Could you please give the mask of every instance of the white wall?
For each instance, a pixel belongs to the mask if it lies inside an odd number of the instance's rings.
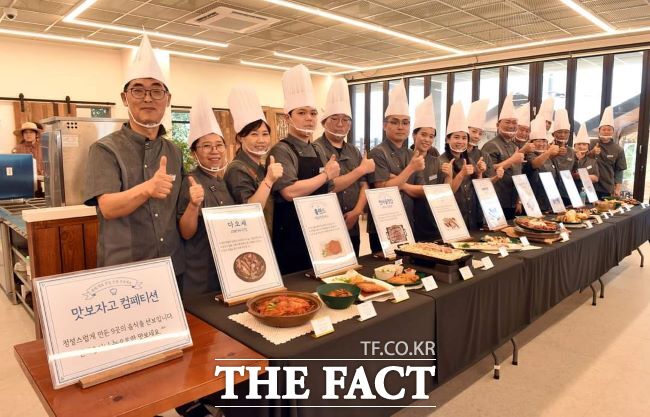
[[[131,55],[131,51],[44,41],[27,40],[0,36],[0,53],[3,63],[0,67],[0,97],[17,97],[20,92],[29,98],[64,99],[67,94],[74,100],[82,100],[117,103],[112,112],[114,117],[126,118],[127,114],[121,103],[119,94],[123,86],[123,77],[125,64]],[[191,106],[200,93],[206,94],[213,107],[227,107],[227,96],[230,88],[239,83],[246,83],[257,90],[262,106],[282,107],[283,101],[281,81],[282,71],[258,69],[241,66],[194,60],[172,56],[170,60],[170,87],[173,105]],[[14,145],[14,119],[12,103],[0,101],[0,153],[9,153]],[[314,76],[313,81],[319,107],[323,106],[326,94],[331,81],[328,77]]]

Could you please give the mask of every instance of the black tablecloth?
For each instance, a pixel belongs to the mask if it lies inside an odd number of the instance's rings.
[[[623,214],[618,213],[612,218],[605,220],[605,223],[613,225],[616,229],[615,254],[617,262],[619,262],[630,254],[649,239],[650,235],[650,208],[643,209],[639,206],[635,206],[632,210]]]

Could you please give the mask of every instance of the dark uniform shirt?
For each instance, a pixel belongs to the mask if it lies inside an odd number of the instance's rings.
[[[591,146],[592,147],[599,143],[601,150],[600,154],[596,155],[595,158],[598,163],[599,171],[599,181],[594,186],[597,192],[604,194],[612,194],[616,183],[622,183],[623,173],[627,168],[626,161],[623,148],[612,140],[606,144],[597,140],[593,140]]]
[[[476,162],[473,158],[468,156],[467,164],[473,164],[475,173],[469,176],[465,176],[460,186],[454,193],[455,198],[466,225],[471,230],[475,230],[479,228],[482,223],[482,216],[478,200],[473,186],[472,179],[478,178],[477,173]],[[438,177],[443,179],[445,174],[441,172],[442,164],[450,162],[453,157],[444,152],[440,157],[440,169]],[[453,166],[454,178],[460,171],[464,163],[463,158],[455,158]]]
[[[588,156],[584,156],[581,160],[576,157],[576,162],[575,171],[581,168],[585,168],[589,175],[594,175],[599,178],[599,169],[597,161],[595,159]],[[581,190],[583,186],[582,182],[579,178],[575,180],[576,186],[579,191]],[[595,187],[596,182],[593,186]]]
[[[553,158],[553,163],[557,171],[556,182],[561,196],[565,201],[565,203],[569,203],[570,201],[569,197],[559,172],[567,170],[571,172],[575,170],[576,161],[574,148],[566,147],[567,153],[564,155],[558,155]]]
[[[491,157],[486,153],[480,149],[476,146],[472,146],[467,152],[472,161],[478,162],[482,156],[483,160],[486,164],[486,170],[483,175],[487,178],[490,178],[496,175],[496,170],[493,162]]]
[[[336,155],[336,159],[340,166],[340,176],[348,174],[359,166],[362,160],[362,156],[359,150],[355,146],[351,145],[344,141],[342,148],[339,149],[333,146],[333,144],[323,136],[312,143],[317,149],[323,165],[325,165],[332,155]],[[343,213],[344,214],[354,209],[359,199],[361,185],[367,182],[366,177],[362,177],[346,189],[338,192],[337,197]],[[359,228],[358,223],[349,231],[351,236],[359,235]]]
[[[550,172],[557,183],[559,174],[553,158],[548,158],[543,165],[536,169],[532,168],[532,162],[541,155],[533,152],[532,152],[526,155],[526,159],[528,162],[525,168],[525,173],[528,178],[535,196],[542,211],[547,211],[551,209],[550,203],[547,195],[540,178],[539,173],[542,172]]]
[[[190,239],[185,241],[186,270],[183,279],[182,297],[198,295],[216,291],[220,289],[217,272],[201,210],[199,215],[196,232]],[[204,190],[204,198],[201,207],[206,207],[226,206],[236,204],[227,188],[225,181],[220,178],[204,172],[201,168],[197,168],[191,174],[198,184],[202,185]],[[190,183],[187,175],[182,179],[182,184],[176,212],[179,220],[185,212],[190,200],[189,191]]]
[[[438,230],[432,213],[426,197],[422,197],[414,200],[414,229],[413,231],[416,241],[434,241],[440,238],[440,234]],[[422,172],[422,181],[423,185],[431,185],[444,183],[445,175],[441,173],[441,162],[439,156],[435,156],[430,150],[425,157],[425,168]]]
[[[185,259],[176,219],[176,205],[181,185],[182,167],[182,155],[180,149],[170,141],[162,138],[166,130],[161,126],[156,139],[152,141],[134,131],[125,123],[119,131],[114,132],[94,143],[89,150],[84,199],[86,205],[97,206],[100,195],[125,191],[152,178],[158,169],[161,156],[167,156],[167,174],[176,176],[171,193],[164,199],[151,198],[126,217],[106,220],[98,208],[99,231],[97,254],[97,267],[171,256],[176,276],[185,271]]]
[[[515,187],[512,180],[512,175],[518,175],[522,173],[522,164],[515,164],[504,170],[503,178],[495,183],[494,187],[502,207],[507,208],[514,208],[517,200],[517,195]],[[504,161],[513,155],[518,149],[514,143],[505,139],[501,135],[497,135],[496,137],[486,143],[481,150],[490,157],[493,164],[498,164]]]

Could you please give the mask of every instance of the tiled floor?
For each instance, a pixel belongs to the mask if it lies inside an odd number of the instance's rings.
[[[604,277],[606,284],[606,299],[599,299],[597,307],[591,307],[591,293],[574,294],[540,318],[516,337],[520,347],[518,367],[510,364],[510,346],[505,346],[497,352],[501,361],[501,380],[493,380],[491,358],[486,358],[447,384],[432,393],[430,399],[416,404],[439,406],[433,413],[437,416],[487,417],[494,416],[504,417],[551,416],[563,417],[604,416],[645,417],[650,415],[650,397],[648,387],[650,379],[650,265],[639,269],[639,257],[635,252]],[[47,415],[13,357],[12,345],[33,339],[33,323],[22,307],[11,305],[4,296],[0,296],[0,347],[3,359],[0,363],[0,417],[39,417]],[[408,408],[396,413],[398,417],[425,416],[431,413],[432,408]],[[646,244],[641,249],[650,256],[650,245]],[[171,410],[164,416],[171,417],[177,415]]]

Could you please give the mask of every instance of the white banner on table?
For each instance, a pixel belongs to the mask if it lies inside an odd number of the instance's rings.
[[[414,237],[404,207],[398,187],[383,187],[385,188],[369,189],[365,190],[367,199],[380,242],[384,256],[392,259],[395,255],[394,250],[400,245],[406,243],[415,243]]]
[[[513,175],[512,179],[527,216],[534,217],[543,217],[542,213],[526,174],[521,174],[519,175]]]
[[[566,211],[566,209],[564,205],[555,181],[551,172],[540,172],[539,175],[544,189],[550,203],[552,209],[554,213],[562,213]]]
[[[293,200],[308,250],[315,276],[319,277],[331,272],[349,268],[357,265],[357,259],[340,206],[338,199],[335,193],[328,194],[300,197]]]
[[[282,279],[268,231],[262,208],[259,203],[249,204],[203,208],[202,213],[221,287],[223,299],[227,302],[247,297],[260,292],[284,288]]]
[[[470,235],[459,208],[451,188],[449,184],[438,184],[436,185],[427,185],[423,186],[424,192],[443,240],[446,243],[469,239]]]
[[[573,208],[577,208],[584,207],[584,204],[575,184],[575,182],[570,171],[568,170],[564,170],[559,172],[563,183],[569,197]]]
[[[57,389],[73,384],[85,377],[162,353],[191,346],[192,341],[181,300],[171,259],[167,257],[158,259],[53,276],[34,280],[34,284],[53,387]]]
[[[592,181],[586,168],[579,168],[578,171],[583,187],[585,190],[589,203],[593,203],[599,200]]]
[[[487,178],[477,179],[472,180],[473,185],[478,198],[486,221],[490,230],[497,230],[508,226],[507,222],[497,195],[493,185],[491,179]]]

